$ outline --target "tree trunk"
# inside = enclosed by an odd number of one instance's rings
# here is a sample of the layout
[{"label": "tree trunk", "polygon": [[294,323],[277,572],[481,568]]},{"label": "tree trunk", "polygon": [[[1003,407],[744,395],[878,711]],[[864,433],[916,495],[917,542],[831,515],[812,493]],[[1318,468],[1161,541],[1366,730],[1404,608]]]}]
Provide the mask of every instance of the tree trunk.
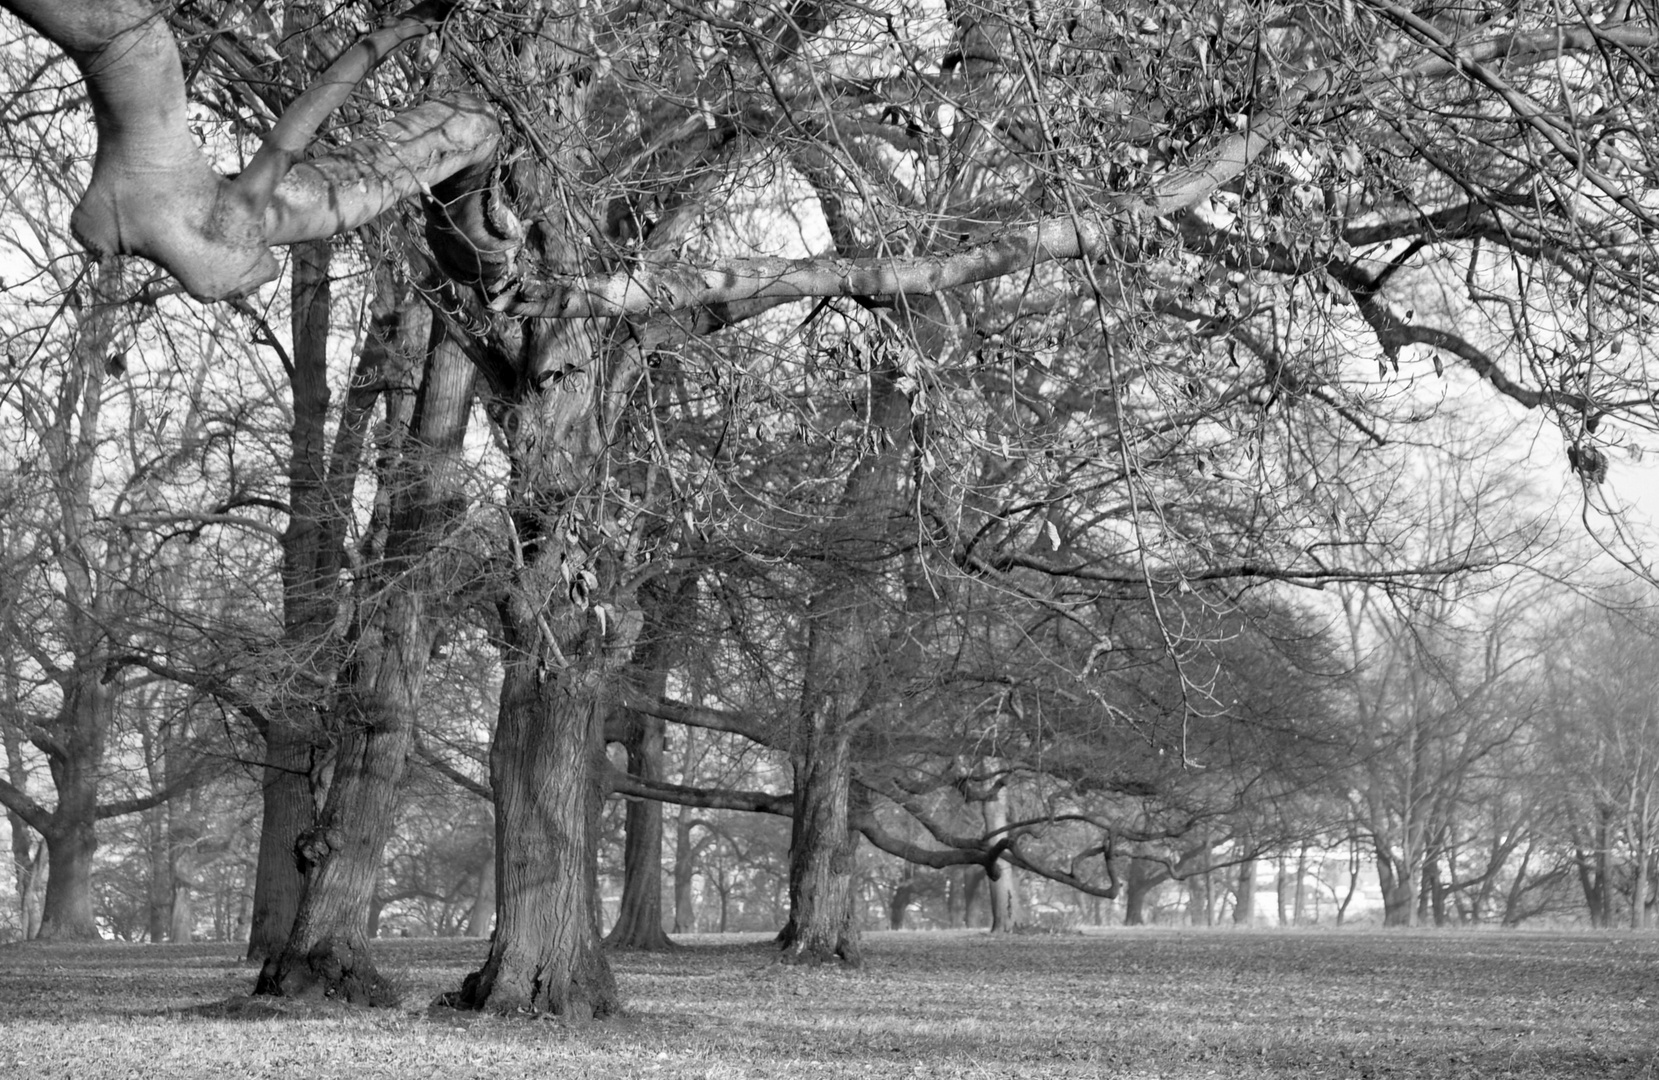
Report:
[{"label": "tree trunk", "polygon": [[[990,933],[1012,933],[1016,924],[1014,888],[1014,869],[1001,861],[986,868],[991,912]],[[986,836],[996,840],[1005,838],[1008,822],[1008,795],[1006,787],[1002,787],[981,805]]]},{"label": "tree trunk", "polygon": [[479,871],[477,889],[468,916],[464,932],[467,937],[484,937],[491,931],[496,903],[495,894],[496,870],[492,844],[491,856],[484,861]]},{"label": "tree trunk", "polygon": [[[662,803],[654,800],[631,799],[625,807],[624,882],[618,918],[606,941],[612,946],[646,950],[664,950],[674,947],[663,927]],[[649,699],[659,698],[665,693],[673,639],[671,629],[676,607],[683,598],[676,589],[658,589],[646,604],[646,627],[642,634],[648,643],[635,666],[642,674],[640,691]],[[665,726],[663,720],[628,709],[625,745],[630,773],[652,784],[666,780],[664,761]]]},{"label": "tree trunk", "polygon": [[473,397],[474,369],[459,345],[436,329],[402,457],[388,464],[381,480],[386,491],[381,558],[363,578],[352,634],[353,642],[336,705],[337,735],[333,775],[318,823],[300,838],[296,851],[306,872],[305,892],[292,931],[280,954],[265,963],[254,992],[287,996],[318,995],[371,1005],[395,1004],[395,994],[374,967],[368,952],[368,915],[384,847],[392,829],[399,781],[414,743],[421,688],[442,616],[434,599],[449,582],[439,544],[462,514],[460,458]]},{"label": "tree trunk", "polygon": [[147,893],[148,907],[147,940],[151,943],[165,942],[171,922],[173,892],[172,870],[164,808],[157,807],[143,815],[148,867]]},{"label": "tree trunk", "polygon": [[60,753],[49,754],[49,764],[58,798],[47,829],[43,833],[49,852],[50,872],[46,886],[38,938],[50,941],[99,940],[92,886],[94,856],[97,846],[97,772],[103,758],[105,737],[113,721],[116,684],[103,682],[101,665],[76,674],[68,681],[58,729],[68,735]]},{"label": "tree trunk", "polygon": [[901,872],[903,876],[895,887],[888,904],[889,928],[893,930],[905,929],[907,912],[915,894],[915,875],[914,864],[906,863]]},{"label": "tree trunk", "polygon": [[262,813],[246,959],[259,962],[280,952],[292,929],[306,881],[296,861],[295,846],[300,836],[315,825],[316,810],[311,787],[310,773],[315,746],[311,733],[299,730],[278,719],[266,725],[261,794]]},{"label": "tree trunk", "polygon": [[[636,799],[628,801],[625,811],[624,886],[617,921],[606,942],[619,947],[648,950],[664,950],[674,946],[663,928],[662,891],[662,805],[654,800]],[[665,779],[662,759],[664,726],[660,718],[638,716],[638,737],[630,738],[628,746],[629,772],[644,779],[659,782]]]},{"label": "tree trunk", "polygon": [[335,766],[327,800],[315,826],[301,837],[296,850],[306,870],[305,891],[294,926],[282,951],[265,963],[255,988],[255,994],[331,997],[357,1004],[395,1005],[396,995],[375,969],[368,952],[368,915],[380,869],[380,857],[393,825],[397,787],[412,748],[419,691],[434,635],[420,593],[391,586],[378,600],[373,619],[380,641],[359,643],[365,649],[348,666],[353,684],[342,703],[344,731],[337,741]]},{"label": "tree trunk", "polygon": [[678,934],[694,933],[695,929],[695,911],[693,891],[696,864],[691,835],[694,824],[690,807],[681,805],[677,816],[675,842],[675,853],[673,877],[674,901],[674,916],[673,933]]},{"label": "tree trunk", "polygon": [[196,884],[198,827],[196,797],[192,791],[187,804],[181,797],[170,800],[167,806],[167,823],[169,874],[172,887],[168,940],[175,943],[188,943],[194,939],[195,915],[192,891]]},{"label": "tree trunk", "polygon": [[1417,881],[1411,867],[1398,865],[1393,857],[1379,843],[1376,864],[1382,898],[1384,902],[1384,925],[1409,927],[1415,924],[1418,895]]},{"label": "tree trunk", "polygon": [[620,1008],[616,985],[601,945],[595,904],[597,870],[594,847],[602,798],[604,705],[594,671],[548,671],[541,662],[541,643],[534,620],[529,627],[513,624],[512,613],[503,613],[507,633],[499,714],[490,757],[497,844],[497,922],[484,967],[467,976],[460,991],[445,998],[450,1006],[507,1013],[525,1011],[578,1020],[611,1016]]},{"label": "tree trunk", "polygon": [[1147,872],[1145,860],[1131,859],[1126,877],[1124,893],[1124,925],[1135,926],[1145,925],[1145,902],[1154,890],[1166,879],[1166,875]]},{"label": "tree trunk", "polygon": [[[820,540],[826,579],[817,584],[809,605],[807,654],[791,757],[795,784],[790,876],[791,917],[779,936],[784,962],[815,964],[835,961],[854,967],[862,961],[853,896],[859,834],[853,829],[851,743],[867,690],[886,658],[878,644],[889,601],[870,568],[890,556],[887,538],[902,507],[901,466],[908,459],[910,408],[893,367],[883,367],[868,374],[869,418],[873,447],[851,468],[837,508]],[[857,347],[891,347],[885,328]]]},{"label": "tree trunk", "polygon": [[851,750],[849,734],[825,713],[834,706],[827,702],[803,727],[804,744],[795,755],[795,806],[792,827],[790,882],[791,915],[779,938],[785,962],[809,964],[836,962],[855,967],[861,962],[859,934],[853,908],[853,884],[859,835],[850,828]]},{"label": "tree trunk", "polygon": [[20,895],[21,927],[24,940],[33,940],[39,937],[44,908],[44,894],[49,875],[48,845],[43,839],[35,844],[33,855],[27,866],[27,881]]},{"label": "tree trunk", "polygon": [[[331,245],[313,242],[292,248],[290,390],[292,410],[288,460],[289,522],[282,536],[283,644],[295,667],[289,679],[294,691],[258,725],[265,745],[259,851],[247,959],[262,961],[279,954],[291,933],[304,889],[304,873],[297,860],[297,843],[315,824],[319,793],[312,786],[314,758],[325,737],[321,717],[327,706],[318,689],[334,683],[340,660],[336,627],[341,597],[346,515],[350,512],[357,471],[350,411],[343,417],[331,459],[327,432],[330,410],[328,347],[332,310],[329,270]],[[304,34],[285,34],[285,48],[304,50]]]},{"label": "tree trunk", "polygon": [[962,868],[962,918],[961,925],[965,928],[971,928],[975,925],[974,914],[975,903],[982,891],[987,878],[979,867],[968,866]]},{"label": "tree trunk", "polygon": [[1235,898],[1233,914],[1233,924],[1246,926],[1253,925],[1255,916],[1256,870],[1256,859],[1250,858],[1243,861],[1238,867],[1235,882]]},{"label": "tree trunk", "polygon": [[[17,813],[8,810],[7,815],[15,889],[19,904],[20,925],[24,940],[31,940],[39,930],[39,897],[44,881],[39,878],[44,845],[31,843],[31,829]],[[18,792],[27,790],[28,777],[22,753],[22,740],[10,727],[0,728],[7,759],[7,779]],[[7,671],[7,699],[15,702],[17,691],[12,684],[12,671]]]},{"label": "tree trunk", "polygon": [[1299,850],[1296,862],[1294,886],[1293,921],[1295,925],[1303,925],[1307,922],[1306,903],[1306,890],[1308,859],[1308,845],[1304,843]]}]

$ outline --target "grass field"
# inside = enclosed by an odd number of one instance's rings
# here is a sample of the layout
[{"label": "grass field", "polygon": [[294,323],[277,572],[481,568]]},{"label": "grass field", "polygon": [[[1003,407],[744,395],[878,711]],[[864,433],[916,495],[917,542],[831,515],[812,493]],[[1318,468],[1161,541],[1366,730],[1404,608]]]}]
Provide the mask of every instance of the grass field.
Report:
[{"label": "grass field", "polygon": [[254,1002],[246,997],[254,972],[224,946],[0,947],[0,1078],[383,1077],[577,1078],[898,1077],[1659,1077],[1659,936],[1518,933],[1127,931],[991,939],[981,932],[868,934],[865,969],[854,973],[784,969],[756,937],[701,937],[671,954],[614,956],[628,1011],[622,1020],[585,1026],[479,1017],[426,1007],[483,956],[482,941],[389,941],[378,955],[408,989],[403,1009],[371,1011]]}]

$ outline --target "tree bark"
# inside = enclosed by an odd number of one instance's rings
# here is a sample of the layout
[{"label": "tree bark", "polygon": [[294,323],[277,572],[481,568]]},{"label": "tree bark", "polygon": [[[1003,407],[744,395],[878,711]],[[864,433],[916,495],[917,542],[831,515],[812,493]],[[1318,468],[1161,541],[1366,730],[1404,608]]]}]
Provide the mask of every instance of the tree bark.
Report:
[{"label": "tree bark", "polygon": [[316,811],[310,779],[316,737],[277,719],[264,726],[265,755],[261,770],[261,822],[255,871],[251,919],[246,959],[259,962],[279,953],[291,932],[304,888],[304,875],[296,861],[294,851],[298,838],[315,824]]},{"label": "tree bark", "polygon": [[301,836],[295,851],[306,871],[305,891],[292,931],[281,953],[265,962],[254,991],[261,994],[326,996],[369,1005],[395,1004],[395,993],[375,969],[368,950],[368,915],[384,847],[392,829],[398,785],[413,747],[422,683],[442,618],[437,599],[450,579],[435,553],[465,509],[460,493],[460,455],[471,409],[475,371],[460,346],[436,327],[402,458],[386,466],[382,557],[362,579],[351,653],[341,676],[334,772],[317,826]]},{"label": "tree bark", "polygon": [[104,754],[104,742],[114,718],[115,684],[104,682],[100,668],[74,674],[68,682],[59,730],[65,734],[62,753],[48,756],[58,800],[43,836],[48,848],[50,865],[38,938],[50,941],[99,940],[92,885],[94,856],[98,843],[96,835],[98,781],[96,776]]},{"label": "tree bark", "polygon": [[[663,810],[660,801],[636,798],[628,800],[625,807],[624,884],[617,921],[606,940],[611,946],[645,950],[665,950],[674,946],[664,929],[663,892]],[[673,624],[678,604],[690,598],[677,588],[655,588],[645,604],[645,648],[634,666],[642,677],[640,691],[649,700],[658,700],[665,694],[673,644]],[[664,761],[665,727],[662,718],[626,709],[626,749],[630,774],[656,784],[666,780]]]},{"label": "tree bark", "polygon": [[[656,800],[630,799],[625,806],[624,887],[617,921],[607,938],[608,945],[645,950],[664,950],[674,946],[663,927],[662,888],[662,806]],[[660,718],[639,716],[637,733],[628,740],[629,771],[640,778],[659,782],[666,779],[663,767],[664,724]]]},{"label": "tree bark", "polygon": [[798,734],[802,741],[794,755],[795,807],[792,825],[790,880],[791,915],[779,939],[786,962],[813,964],[837,961],[853,967],[861,962],[858,928],[853,914],[852,893],[859,834],[849,827],[852,771],[850,734],[828,713],[829,704],[807,717]]},{"label": "tree bark", "polygon": [[675,838],[675,853],[673,877],[674,901],[674,914],[673,933],[685,934],[694,932],[696,915],[693,892],[696,863],[696,850],[690,837],[695,824],[691,807],[682,805],[677,816]]},{"label": "tree bark", "polygon": [[1130,861],[1130,868],[1126,878],[1124,897],[1124,925],[1133,926],[1145,925],[1145,902],[1152,892],[1167,879],[1164,875],[1146,872],[1144,860],[1135,859]]},{"label": "tree bark", "polygon": [[1256,870],[1256,859],[1250,858],[1243,861],[1238,867],[1235,879],[1235,899],[1232,920],[1235,925],[1249,926],[1253,924],[1255,916]]},{"label": "tree bark", "polygon": [[[315,823],[319,794],[312,787],[313,758],[324,742],[320,688],[335,682],[340,656],[335,630],[341,597],[345,525],[357,474],[355,457],[329,459],[327,431],[330,409],[328,349],[332,309],[329,243],[297,244],[292,251],[290,385],[292,412],[288,457],[289,520],[282,536],[283,645],[294,667],[289,684],[295,689],[271,716],[261,716],[260,733],[265,743],[260,840],[254,892],[254,919],[246,958],[262,961],[280,953],[292,929],[304,888],[304,874],[296,859],[296,843]],[[342,417],[339,440],[344,445],[351,437],[351,416]],[[289,34],[293,49],[303,47],[303,35]]]},{"label": "tree bark", "polygon": [[[1014,870],[1012,866],[1000,862],[986,868],[991,916],[990,933],[1012,933],[1016,924],[1014,889]],[[1002,786],[981,808],[987,836],[999,840],[1004,837],[1008,823],[1007,788]]]},{"label": "tree bark", "polygon": [[[901,466],[908,458],[909,402],[892,367],[872,369],[867,386],[871,446],[850,472],[834,517],[827,524],[822,545],[828,580],[820,581],[809,603],[807,657],[791,754],[795,787],[790,870],[791,917],[779,936],[784,962],[814,964],[836,962],[855,967],[862,961],[853,896],[859,834],[851,828],[852,741],[866,693],[882,659],[878,643],[887,605],[872,568],[888,556],[888,537],[902,504]],[[880,336],[892,328],[881,328],[874,339],[854,346],[874,350],[887,346]]]},{"label": "tree bark", "polygon": [[554,676],[538,663],[541,645],[535,625],[516,625],[505,619],[508,638],[497,726],[490,759],[497,828],[497,921],[488,958],[446,1002],[456,1007],[509,1013],[521,1011],[550,1014],[572,1020],[609,1017],[620,1008],[616,985],[599,940],[594,841],[602,800],[604,705],[596,679]]}]

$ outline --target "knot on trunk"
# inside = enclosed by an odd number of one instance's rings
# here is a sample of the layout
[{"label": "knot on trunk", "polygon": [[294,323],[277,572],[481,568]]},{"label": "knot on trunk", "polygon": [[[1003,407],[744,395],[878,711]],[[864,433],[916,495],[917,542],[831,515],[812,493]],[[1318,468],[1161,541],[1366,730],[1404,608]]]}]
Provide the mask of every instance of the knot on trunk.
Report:
[{"label": "knot on trunk", "polygon": [[339,829],[319,826],[303,832],[296,840],[294,850],[296,866],[301,873],[307,873],[312,867],[317,865],[332,852],[340,849],[344,844],[344,837]]}]

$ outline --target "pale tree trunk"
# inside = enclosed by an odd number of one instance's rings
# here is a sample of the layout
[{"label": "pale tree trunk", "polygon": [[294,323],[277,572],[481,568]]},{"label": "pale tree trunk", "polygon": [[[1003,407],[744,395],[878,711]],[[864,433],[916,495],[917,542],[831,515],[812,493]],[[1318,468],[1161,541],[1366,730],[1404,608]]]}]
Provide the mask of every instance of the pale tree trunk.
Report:
[{"label": "pale tree trunk", "polygon": [[974,908],[976,900],[982,892],[986,877],[983,871],[976,867],[964,867],[962,871],[962,927],[971,928],[974,924]]},{"label": "pale tree trunk", "polygon": [[48,847],[43,839],[34,845],[34,853],[26,865],[27,877],[20,895],[21,927],[24,940],[34,940],[39,936],[44,906],[44,894],[49,875]]},{"label": "pale tree trunk", "polygon": [[1632,885],[1630,923],[1632,929],[1645,929],[1648,922],[1648,911],[1646,899],[1649,888],[1650,859],[1649,854],[1649,836],[1651,788],[1645,788],[1633,799],[1632,830],[1632,848],[1634,879]]},{"label": "pale tree trunk", "polygon": [[676,821],[674,869],[673,873],[674,911],[673,932],[678,935],[695,932],[695,910],[693,890],[696,865],[695,858],[695,849],[691,839],[691,834],[695,824],[690,806],[681,805]]},{"label": "pale tree trunk", "polygon": [[[1014,892],[1014,868],[999,861],[986,868],[991,916],[991,933],[1010,933],[1015,929],[1016,919]],[[982,804],[982,813],[986,835],[998,841],[1004,837],[1008,823],[1007,788],[1001,786],[993,796]]]},{"label": "pale tree trunk", "polygon": [[[31,842],[31,829],[18,813],[7,810],[14,883],[19,904],[20,925],[24,940],[31,940],[39,930],[39,902],[44,882],[42,877],[44,842],[37,844]],[[22,753],[22,740],[11,727],[0,727],[7,759],[7,780],[18,791],[26,791],[28,777]],[[13,673],[7,668],[8,699],[15,701],[16,695]]]},{"label": "pale tree trunk", "polygon": [[266,960],[255,993],[327,996],[364,1004],[394,1004],[396,995],[376,970],[368,951],[368,918],[383,849],[393,827],[398,785],[413,745],[424,673],[443,617],[438,598],[450,579],[434,553],[463,513],[460,458],[473,397],[474,371],[461,347],[436,327],[401,457],[385,467],[384,519],[377,517],[378,559],[360,583],[351,647],[338,698],[334,766],[326,801],[314,827],[300,837],[296,851],[306,872],[305,892],[290,936],[278,956]]},{"label": "pale tree trunk", "polygon": [[58,730],[69,733],[62,752],[48,757],[58,799],[46,829],[42,831],[49,852],[50,870],[44,896],[39,936],[40,940],[95,940],[100,936],[96,924],[92,879],[94,856],[97,846],[97,772],[102,761],[106,735],[113,721],[115,699],[114,684],[104,684],[100,670],[76,675],[67,687]]},{"label": "pale tree trunk", "polygon": [[464,935],[470,937],[485,937],[491,932],[496,903],[495,889],[497,872],[495,865],[492,822],[492,835],[490,848],[478,871],[478,883],[465,925]]},{"label": "pale tree trunk", "polygon": [[1256,859],[1252,857],[1245,860],[1238,867],[1235,879],[1235,896],[1232,920],[1235,925],[1249,926],[1253,924],[1255,916],[1255,901],[1257,872]]}]

